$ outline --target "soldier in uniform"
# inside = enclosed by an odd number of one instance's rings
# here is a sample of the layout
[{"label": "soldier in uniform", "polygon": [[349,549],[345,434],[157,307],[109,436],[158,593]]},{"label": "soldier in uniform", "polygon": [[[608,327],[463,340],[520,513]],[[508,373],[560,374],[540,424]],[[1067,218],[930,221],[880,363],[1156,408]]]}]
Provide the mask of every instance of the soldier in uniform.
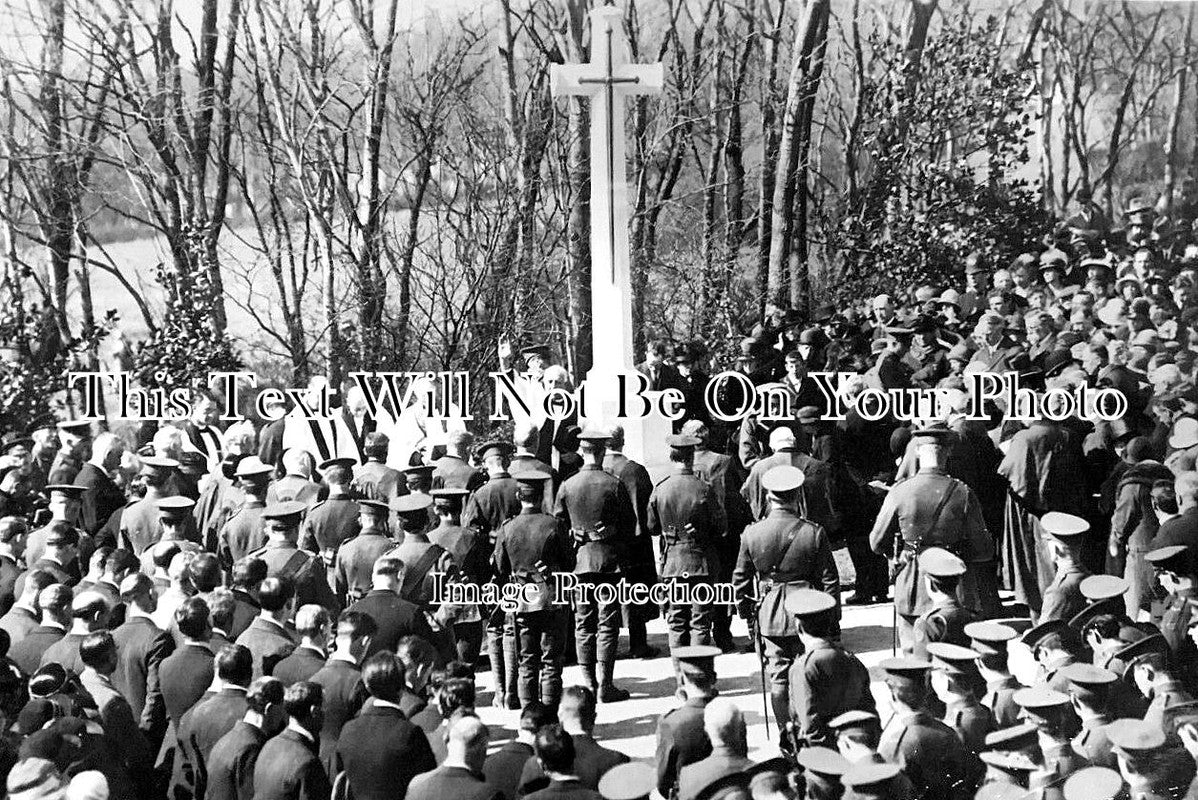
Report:
[{"label": "soldier in uniform", "polygon": [[981,681],[976,662],[979,654],[971,649],[947,642],[939,641],[930,643],[927,647],[932,660],[931,685],[934,692],[945,707],[945,715],[942,721],[956,732],[968,749],[976,753],[984,749],[985,737],[997,727],[994,717],[988,708],[979,702],[977,694]]},{"label": "soldier in uniform", "polygon": [[[463,511],[462,524],[476,531],[490,552],[496,552],[496,536],[503,523],[520,513],[521,505],[518,499],[518,484],[509,471],[511,445],[501,441],[489,441],[478,446],[477,453],[489,476],[487,481],[470,496]],[[505,708],[508,696],[515,697],[517,690],[516,647],[514,630],[507,614],[492,611],[487,615],[486,632],[488,656],[497,684],[495,703]],[[543,487],[541,512],[547,514],[552,514],[552,501],[544,495],[549,494],[548,487]]]},{"label": "soldier in uniform", "polygon": [[677,789],[678,774],[682,768],[702,760],[712,753],[712,745],[704,727],[704,711],[707,705],[717,694],[717,678],[714,661],[720,650],[712,646],[691,646],[673,650],[671,655],[679,665],[686,700],[682,706],[663,715],[658,722],[656,738],[657,789],[663,798],[672,798]]},{"label": "soldier in uniform", "polygon": [[803,652],[795,660],[789,672],[790,700],[789,740],[795,748],[818,746],[835,747],[835,737],[830,724],[832,720],[849,711],[865,712],[872,715],[876,712],[868,671],[856,656],[840,647],[832,638],[836,630],[837,600],[832,595],[812,589],[794,589],[786,597],[786,611],[796,619],[795,624],[803,644]]},{"label": "soldier in uniform", "polygon": [[[605,470],[619,479],[626,488],[635,513],[637,522],[634,536],[628,543],[625,553],[625,577],[628,582],[651,586],[657,582],[658,575],[654,559],[654,550],[647,520],[647,506],[654,487],[648,472],[644,466],[623,454],[624,431],[622,426],[616,425],[610,428],[603,464]],[[647,643],[646,622],[658,616],[657,604],[643,603],[628,603],[622,611],[629,634],[629,651],[632,658],[653,658],[659,653]],[[558,464],[563,474],[566,465]]]},{"label": "soldier in uniform", "polygon": [[1072,740],[1073,750],[1092,765],[1113,768],[1118,766],[1110,741],[1103,729],[1114,720],[1110,704],[1113,689],[1119,678],[1115,673],[1090,664],[1078,663],[1066,667],[1063,671],[1069,682],[1069,695],[1074,709],[1080,719],[1082,729]]},{"label": "soldier in uniform", "polygon": [[1077,731],[1077,722],[1068,695],[1045,686],[1036,686],[1019,690],[1013,697],[1022,710],[1022,718],[1037,729],[1037,736],[1042,758],[1042,769],[1050,775],[1050,782],[1062,781],[1078,769],[1085,766],[1087,762],[1072,748],[1072,740]]},{"label": "soldier in uniform", "polygon": [[1102,618],[1110,618],[1115,622],[1116,632],[1123,622],[1131,623],[1124,617],[1125,605],[1123,597],[1130,588],[1126,579],[1110,575],[1092,575],[1083,579],[1079,585],[1079,591],[1088,603],[1069,620],[1069,626],[1092,653],[1092,663],[1105,668],[1110,658],[1122,645],[1115,636],[1113,645],[1104,645],[1101,637],[1097,636],[1093,623]]},{"label": "soldier in uniform", "polygon": [[1119,762],[1119,769],[1128,784],[1128,796],[1141,800],[1151,800],[1183,796],[1193,779],[1195,772],[1194,761],[1186,752],[1171,748],[1164,731],[1152,722],[1119,718],[1105,729]]},{"label": "soldier in uniform", "polygon": [[576,552],[574,573],[585,591],[576,600],[575,631],[578,663],[582,667],[584,683],[596,693],[600,702],[617,702],[628,698],[628,693],[615,685],[613,679],[621,616],[621,606],[612,590],[611,597],[599,598],[594,587],[602,585],[614,586],[618,582],[629,542],[635,534],[637,519],[627,490],[622,481],[602,469],[607,434],[594,430],[584,430],[579,436],[584,464],[578,473],[563,483],[556,497],[554,514],[571,533]]},{"label": "soldier in uniform", "polygon": [[[445,579],[460,584],[481,586],[491,578],[490,547],[484,547],[475,531],[461,526],[461,515],[464,501],[470,490],[462,487],[445,486],[433,489],[434,509],[439,519],[439,525],[427,534],[430,542],[443,548],[451,557],[451,570]],[[477,603],[441,604],[439,620],[452,632],[459,660],[471,664],[475,663],[481,649],[483,634],[482,617]]]},{"label": "soldier in uniform", "polygon": [[[919,471],[915,476],[895,484],[887,493],[869,538],[873,552],[892,557],[896,573],[894,594],[900,642],[906,651],[913,646],[915,621],[930,605],[918,556],[924,550],[933,546],[948,549],[968,564],[990,561],[993,557],[993,543],[986,529],[979,500],[966,484],[948,475],[944,468],[945,444],[954,434],[946,427],[933,427],[914,431]],[[967,569],[958,588],[959,599],[967,607],[977,607],[976,581]]]},{"label": "soldier in uniform", "polygon": [[1198,649],[1187,635],[1192,617],[1192,605],[1190,601],[1195,595],[1196,582],[1193,554],[1189,547],[1181,545],[1172,545],[1151,551],[1144,557],[1157,571],[1159,583],[1168,594],[1159,624],[1160,631],[1167,642],[1180,675],[1189,686],[1198,685],[1195,674],[1198,669]]},{"label": "soldier in uniform", "polygon": [[142,457],[140,474],[145,486],[145,494],[142,499],[126,507],[122,512],[120,524],[120,546],[140,556],[158,537],[158,516],[156,502],[170,494],[168,486],[180,463],[172,458]]},{"label": "soldier in uniform", "polygon": [[355,462],[352,458],[344,457],[326,460],[319,466],[328,489],[327,498],[311,506],[303,522],[300,547],[309,552],[318,554],[331,576],[337,551],[341,544],[359,534],[359,507],[351,495],[352,470]]},{"label": "soldier in uniform", "polygon": [[464,430],[452,431],[448,434],[446,445],[446,454],[437,461],[432,472],[431,485],[433,489],[445,488],[462,489],[472,492],[482,486],[487,480],[486,474],[470,464],[467,459],[473,440],[472,434]]},{"label": "soldier in uniform", "polygon": [[542,493],[551,477],[547,472],[526,472],[518,475],[518,496],[521,506],[520,514],[504,523],[497,538],[495,554],[496,580],[502,586],[512,584],[522,587],[519,604],[513,613],[520,654],[518,694],[521,707],[537,700],[549,707],[555,707],[561,699],[564,652],[568,611],[554,602],[550,573],[571,571],[574,565],[574,553],[569,536],[559,519],[541,512]]},{"label": "soldier in uniform", "polygon": [[1062,668],[1076,662],[1077,641],[1073,631],[1064,621],[1057,619],[1049,619],[1023,633],[1021,641],[1031,652],[1039,666],[1036,679],[1036,685],[1045,685],[1061,693],[1068,692],[1068,679],[1061,672]]},{"label": "soldier in uniform", "polygon": [[389,449],[389,439],[385,433],[373,431],[365,434],[363,450],[367,460],[357,471],[352,484],[353,493],[356,497],[380,501],[388,504],[397,497],[406,493],[406,485],[401,472],[386,465]]},{"label": "soldier in uniform", "polygon": [[434,469],[433,465],[413,465],[402,470],[408,495],[413,494],[429,498],[430,501],[426,508],[427,523],[424,529],[426,531],[433,529],[439,524],[439,519],[433,509],[433,505],[431,501],[432,475]]},{"label": "soldier in uniform", "polygon": [[194,529],[194,518],[192,513],[195,505],[194,501],[181,495],[160,498],[156,504],[158,512],[159,536],[157,541],[140,556],[141,571],[151,576],[155,570],[154,555],[169,545],[176,547],[178,551],[196,554],[203,552],[203,548],[198,544],[186,538],[188,531]]},{"label": "soldier in uniform", "polygon": [[928,673],[932,665],[925,661],[903,657],[884,660],[879,666],[886,672],[885,681],[890,691],[893,716],[883,731],[877,751],[886,761],[902,765],[919,796],[931,800],[969,800],[984,770],[976,756],[967,749],[954,731],[931,715],[926,709],[929,696]]},{"label": "soldier in uniform", "polygon": [[292,447],[283,452],[282,463],[285,473],[283,477],[271,484],[266,499],[268,506],[279,502],[300,501],[307,507],[327,496],[327,487],[311,479],[313,459],[312,455],[305,450]]},{"label": "soldier in uniform", "polygon": [[925,577],[925,590],[932,605],[915,620],[913,627],[914,634],[911,654],[920,659],[927,659],[929,643],[946,642],[961,646],[967,646],[970,639],[963,628],[975,619],[973,613],[962,605],[958,598],[959,581],[966,571],[966,565],[962,560],[948,551],[938,547],[932,547],[925,550],[918,556],[919,566]]},{"label": "soldier in uniform", "polygon": [[1019,636],[1014,629],[1000,623],[982,621],[969,623],[963,630],[970,639],[971,648],[977,655],[976,663],[981,677],[985,682],[984,691],[980,700],[981,704],[990,710],[997,728],[1006,728],[1018,723],[1019,707],[1013,702],[1013,696],[1022,686],[1009,671],[1007,643]]},{"label": "soldier in uniform", "polygon": [[360,534],[345,542],[337,551],[335,559],[334,582],[337,595],[345,600],[347,606],[362,598],[371,589],[374,564],[379,557],[394,548],[395,542],[391,539],[388,524],[390,509],[387,503],[373,499],[362,499],[358,501]]},{"label": "soldier in uniform", "polygon": [[[82,494],[86,488],[70,484],[50,484],[45,487],[45,491],[49,498],[51,518],[46,525],[30,533],[26,540],[24,558],[26,565],[32,569],[43,556],[48,546],[48,541],[52,530],[64,524],[77,529],[79,541],[78,563],[68,563],[63,565],[76,582],[82,577],[81,564],[88,563],[93,549],[92,538],[78,528],[79,512]],[[157,513],[155,508],[155,527]]]},{"label": "soldier in uniform", "polygon": [[406,567],[400,595],[425,610],[433,611],[435,579],[431,576],[435,573],[447,574],[452,566],[452,558],[444,548],[429,541],[426,532],[428,528],[427,522],[434,500],[428,493],[411,492],[393,501],[391,508],[399,516],[403,534],[399,545],[391,550],[389,554],[398,557]]},{"label": "soldier in uniform", "polygon": [[752,510],[754,519],[762,519],[769,509],[767,492],[761,482],[763,476],[775,466],[788,465],[800,469],[806,477],[799,498],[799,514],[821,526],[833,537],[840,529],[840,515],[832,500],[833,482],[832,471],[828,464],[799,451],[794,431],[787,427],[778,427],[771,432],[769,441],[773,454],[762,459],[754,464],[741,489],[742,496]]},{"label": "soldier in uniform", "polygon": [[[666,439],[675,473],[657,484],[648,499],[645,524],[651,535],[661,537],[661,578],[668,583],[681,583],[693,588],[701,584],[709,584],[720,571],[714,544],[724,535],[725,527],[722,510],[712,487],[693,474],[694,448],[700,443],[696,437],[674,434]],[[666,608],[670,650],[689,645],[709,645],[713,643],[712,628],[713,603],[682,604],[670,602]]]},{"label": "soldier in uniform", "polygon": [[1082,549],[1084,545],[1084,535],[1090,528],[1089,522],[1079,517],[1061,512],[1047,512],[1040,519],[1041,528],[1051,536],[1052,555],[1056,570],[1055,576],[1044,593],[1043,606],[1037,619],[1070,619],[1085,608],[1087,602],[1080,590],[1081,582],[1090,575],[1082,560]]},{"label": "soldier in uniform", "polygon": [[266,498],[273,468],[254,456],[248,456],[238,463],[235,474],[238,486],[243,492],[242,504],[222,525],[218,534],[218,553],[226,570],[249,553],[262,547],[266,540],[262,515],[266,505]]},{"label": "soldier in uniform", "polygon": [[304,502],[293,500],[276,503],[267,507],[263,513],[268,539],[263,547],[250,553],[249,557],[258,558],[265,562],[269,577],[286,577],[294,583],[297,606],[313,603],[323,606],[332,614],[340,610],[341,605],[329,587],[324,566],[319,559],[298,548],[297,543],[302,515],[306,508]]},{"label": "soldier in uniform", "polygon": [[83,420],[65,420],[57,423],[58,437],[61,445],[50,468],[47,481],[48,484],[71,484],[86,460],[90,457],[91,441],[91,423]]},{"label": "soldier in uniform", "polygon": [[794,660],[802,651],[802,644],[793,615],[786,611],[786,597],[797,588],[818,588],[839,600],[839,577],[827,535],[821,527],[797,514],[798,494],[804,480],[803,473],[795,467],[786,465],[773,468],[762,477],[762,484],[768,493],[771,508],[767,517],[747,527],[743,532],[734,580],[739,613],[749,624],[757,643],[759,656],[765,659],[769,673],[772,710],[780,727],[785,725],[789,715],[788,673]]}]

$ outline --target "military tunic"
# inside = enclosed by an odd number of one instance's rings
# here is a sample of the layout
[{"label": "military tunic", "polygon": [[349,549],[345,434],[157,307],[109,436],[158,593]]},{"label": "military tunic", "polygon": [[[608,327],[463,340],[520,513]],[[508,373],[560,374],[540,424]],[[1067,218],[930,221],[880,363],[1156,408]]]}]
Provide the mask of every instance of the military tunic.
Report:
[{"label": "military tunic", "polygon": [[[504,522],[520,513],[521,507],[517,497],[518,483],[508,472],[493,474],[488,481],[471,495],[464,506],[461,522],[463,526],[474,528],[490,541]],[[545,513],[551,513],[551,506]]]},{"label": "military tunic", "polygon": [[454,455],[447,455],[437,460],[432,476],[432,487],[436,489],[443,488],[466,489],[473,492],[487,482],[487,474],[471,465],[466,461]]},{"label": "military tunic", "polygon": [[[684,469],[660,482],[647,500],[646,523],[650,535],[662,537],[662,557],[660,573],[663,580],[690,584],[707,583],[719,573],[719,558],[714,545],[724,536],[726,523],[723,517],[723,509],[711,487],[692,473],[691,469]],[[666,611],[670,647],[712,644],[713,603],[677,604],[670,602]]]},{"label": "military tunic", "polygon": [[319,554],[327,567],[331,567],[334,562],[337,549],[346,541],[358,535],[360,528],[359,518],[360,506],[347,495],[338,495],[313,505],[308,512],[302,525],[299,543],[302,549]]},{"label": "military tunic", "polygon": [[317,558],[288,542],[269,542],[263,547],[248,554],[261,559],[267,564],[268,577],[286,576],[295,582],[297,607],[308,604],[321,605],[329,611],[331,616],[335,616],[341,608],[341,603],[334,595],[328,584],[324,567]]},{"label": "military tunic", "polygon": [[884,731],[879,743],[878,752],[886,760],[902,767],[921,797],[931,800],[967,800],[972,797],[975,788],[984,771],[980,762],[975,755],[968,751],[954,730],[924,711],[919,711],[894,718]]},{"label": "military tunic", "polygon": [[828,722],[851,709],[876,714],[876,705],[870,689],[869,672],[855,655],[828,641],[821,640],[795,659],[789,674],[790,696],[790,718],[793,728],[792,743],[797,747],[822,746],[835,748],[837,738],[828,727]]},{"label": "military tunic", "polygon": [[247,496],[240,507],[222,526],[218,535],[219,547],[218,553],[226,567],[239,561],[251,552],[262,548],[267,543],[262,516],[265,506],[264,502],[253,496]]},{"label": "military tunic", "polygon": [[1083,565],[1070,562],[1059,570],[1045,591],[1042,608],[1037,620],[1059,619],[1069,620],[1090,603],[1081,592],[1080,584],[1090,574]]},{"label": "military tunic", "polygon": [[986,749],[985,736],[998,728],[991,710],[972,698],[947,704],[943,722],[955,731],[968,749],[975,753]]},{"label": "military tunic", "polygon": [[1112,717],[1104,715],[1097,717],[1092,717],[1082,721],[1082,730],[1072,739],[1072,748],[1081,757],[1094,766],[1100,766],[1118,770],[1117,758],[1113,750],[1113,746],[1105,731],[1105,726],[1114,721]]},{"label": "military tunic", "polygon": [[337,550],[334,569],[334,579],[336,594],[348,603],[355,602],[371,590],[374,563],[380,557],[393,549],[396,545],[393,540],[374,530],[362,533],[346,542]]},{"label": "military tunic", "polygon": [[997,730],[1017,725],[1019,721],[1021,708],[1014,701],[1013,697],[1015,693],[1024,687],[1012,676],[1008,675],[1000,679],[988,682],[984,693],[980,701],[985,707],[989,709],[996,722]]},{"label": "military tunic", "polygon": [[682,706],[663,715],[658,722],[657,733],[656,763],[658,776],[657,785],[658,792],[665,798],[670,798],[677,788],[678,774],[682,768],[708,757],[712,751],[712,746],[704,728],[704,710],[711,698],[690,698]]},{"label": "military tunic", "polygon": [[965,647],[970,646],[970,637],[964,633],[964,627],[977,618],[971,611],[960,604],[955,597],[929,609],[917,618],[913,626],[914,635],[912,653],[917,658],[926,660],[928,656],[927,645],[934,642],[943,642]]},{"label": "military tunic", "polygon": [[351,485],[353,491],[357,497],[388,503],[392,500],[408,493],[403,474],[379,461],[370,459],[358,470]]}]

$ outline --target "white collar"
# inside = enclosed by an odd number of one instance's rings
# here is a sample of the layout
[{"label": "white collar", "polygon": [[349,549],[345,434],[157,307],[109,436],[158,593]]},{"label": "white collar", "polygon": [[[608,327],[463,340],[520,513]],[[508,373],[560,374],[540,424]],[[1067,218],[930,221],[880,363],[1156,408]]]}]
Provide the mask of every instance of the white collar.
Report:
[{"label": "white collar", "polygon": [[65,634],[66,627],[60,623],[52,620],[44,621],[40,623],[41,627],[51,628],[63,631]]},{"label": "white collar", "polygon": [[289,718],[287,729],[298,734],[303,738],[310,742],[315,743],[315,738],[312,733],[300,725],[293,719]]},{"label": "white collar", "polygon": [[402,711],[401,707],[396,703],[375,698],[372,702],[375,707],[393,708]]}]

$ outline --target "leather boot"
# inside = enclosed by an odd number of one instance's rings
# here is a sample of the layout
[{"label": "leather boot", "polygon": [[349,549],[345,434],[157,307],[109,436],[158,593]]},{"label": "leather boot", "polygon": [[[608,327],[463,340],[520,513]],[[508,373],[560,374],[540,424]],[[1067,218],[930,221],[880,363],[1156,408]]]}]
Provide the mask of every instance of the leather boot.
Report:
[{"label": "leather boot", "polygon": [[598,694],[598,689],[596,677],[596,666],[593,664],[581,664],[580,666],[583,676],[583,685],[590,689],[594,693]]},{"label": "leather boot", "polygon": [[504,656],[504,644],[501,636],[494,636],[489,630],[486,644],[492,673],[494,693],[493,706],[500,708],[507,708],[507,665]]},{"label": "leather boot", "polygon": [[620,702],[629,699],[630,693],[616,686],[613,681],[614,669],[614,662],[610,661],[599,662],[600,678],[600,684],[597,696],[600,703]]}]

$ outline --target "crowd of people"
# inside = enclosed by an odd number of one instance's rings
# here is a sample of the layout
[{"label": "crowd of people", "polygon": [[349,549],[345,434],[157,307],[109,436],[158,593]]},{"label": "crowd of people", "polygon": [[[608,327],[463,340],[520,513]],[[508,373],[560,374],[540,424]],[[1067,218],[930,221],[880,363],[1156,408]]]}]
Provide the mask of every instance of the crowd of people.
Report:
[{"label": "crowd of people", "polygon": [[[1197,798],[1198,586],[1198,248],[1178,221],[1161,225],[1148,205],[1134,203],[1117,233],[1091,208],[1007,266],[969,257],[960,287],[923,285],[855,307],[773,312],[743,340],[735,364],[715,364],[700,342],[651,342],[638,369],[656,391],[676,387],[688,401],[672,435],[644,445],[669,456],[670,473],[656,479],[625,451],[621,426],[576,420],[518,419],[511,435],[478,442],[466,428],[438,427],[400,413],[382,430],[349,385],[331,423],[296,417],[218,427],[215,400],[196,389],[189,419],[118,434],[85,420],[52,420],[0,436],[0,769],[10,798],[80,798],[441,800],[448,795],[495,800],[788,798]],[[596,707],[629,699],[616,677],[624,629],[628,658],[654,658],[645,625],[663,616],[678,707],[658,719],[655,763],[641,764],[595,740]],[[718,655],[756,652],[781,756],[758,764],[749,759],[744,712],[719,693]],[[789,396],[791,413],[722,422],[703,400],[709,375],[726,368]],[[841,644],[843,606],[893,602],[894,654],[875,675]],[[1047,397],[1044,414],[1023,420],[993,399],[983,420],[969,414],[971,372],[1018,373],[1022,386]],[[946,402],[923,418],[868,418],[852,406],[863,389],[941,388]],[[1113,387],[1129,401],[1118,419],[1053,418],[1053,388]],[[500,356],[528,397],[572,382],[545,344]],[[490,670],[489,704],[520,713],[516,739],[495,749],[476,712],[477,670]],[[846,418],[834,421],[809,372],[849,372]],[[619,584],[670,585],[663,603],[621,602]],[[734,604],[707,602],[703,588],[731,585]],[[743,383],[724,382],[720,406],[737,408]],[[846,547],[855,577],[843,582],[832,551]],[[1036,661],[1035,677],[1011,668],[1018,653]],[[563,685],[566,664],[579,666],[580,684]],[[562,593],[562,573],[587,591]],[[736,616],[747,622],[748,637],[733,636]]]}]

